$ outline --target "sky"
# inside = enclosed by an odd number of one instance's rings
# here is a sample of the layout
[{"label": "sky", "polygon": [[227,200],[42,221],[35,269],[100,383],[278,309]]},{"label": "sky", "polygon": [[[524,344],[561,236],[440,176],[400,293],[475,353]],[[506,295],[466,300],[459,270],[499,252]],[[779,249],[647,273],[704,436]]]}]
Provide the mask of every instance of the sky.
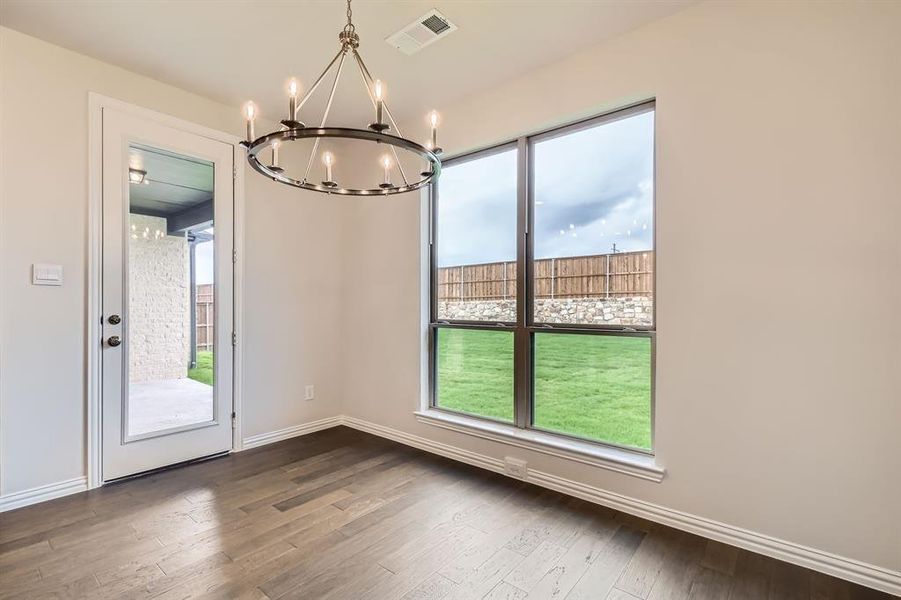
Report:
[{"label": "sky", "polygon": [[[214,283],[214,241],[197,244],[195,257],[196,261],[195,263],[196,285]],[[213,229],[208,229],[207,233],[213,233]]]},{"label": "sky", "polygon": [[[535,259],[610,253],[615,242],[617,251],[649,250],[653,248],[653,144],[654,114],[649,112],[536,143],[534,147]],[[438,204],[437,259],[439,267],[516,260],[516,150],[512,149],[479,159],[445,167],[440,175]]]}]

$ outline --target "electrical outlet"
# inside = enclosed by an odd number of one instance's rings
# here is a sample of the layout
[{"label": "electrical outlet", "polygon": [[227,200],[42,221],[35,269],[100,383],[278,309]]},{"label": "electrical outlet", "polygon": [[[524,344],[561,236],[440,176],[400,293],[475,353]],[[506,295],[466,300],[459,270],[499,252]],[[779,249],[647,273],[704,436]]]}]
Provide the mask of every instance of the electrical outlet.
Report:
[{"label": "electrical outlet", "polygon": [[504,471],[506,475],[522,480],[526,480],[528,476],[527,462],[523,460],[510,457],[504,457]]},{"label": "electrical outlet", "polygon": [[307,385],[305,388],[305,394],[304,399],[308,401],[313,400],[315,394],[314,385]]}]

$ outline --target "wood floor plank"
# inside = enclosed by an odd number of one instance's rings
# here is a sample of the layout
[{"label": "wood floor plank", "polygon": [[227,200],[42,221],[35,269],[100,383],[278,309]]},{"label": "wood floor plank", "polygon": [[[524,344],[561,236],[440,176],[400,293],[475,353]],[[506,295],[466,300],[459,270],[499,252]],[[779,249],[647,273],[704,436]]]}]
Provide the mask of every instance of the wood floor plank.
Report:
[{"label": "wood floor plank", "polygon": [[629,563],[646,535],[644,531],[637,530],[627,526],[621,526],[616,532],[608,544],[604,547],[566,597],[569,600],[588,600],[594,598],[603,598],[610,594],[623,571]]},{"label": "wood floor plank", "polygon": [[608,594],[604,600],[638,600],[638,597],[628,593],[624,591],[614,587]]},{"label": "wood floor plank", "polygon": [[431,576],[402,596],[401,600],[441,600],[452,593],[457,584],[437,573],[433,573]]},{"label": "wood floor plank", "polygon": [[848,582],[823,574],[813,572],[810,578],[810,596],[811,600],[850,600],[852,585]]},{"label": "wood floor plank", "polygon": [[550,541],[544,541],[505,577],[505,581],[514,586],[523,590],[531,590],[550,568],[550,564],[554,566],[567,550],[566,547]]},{"label": "wood floor plank", "polygon": [[772,600],[793,600],[810,598],[810,572],[802,567],[780,562],[773,565],[768,598]]},{"label": "wood floor plank", "polygon": [[628,565],[616,583],[616,587],[623,591],[642,599],[646,599],[657,580],[664,566],[664,562],[669,546],[673,544],[677,534],[674,530],[662,527],[654,527],[645,537]]},{"label": "wood floor plank", "polygon": [[[366,527],[341,527],[338,531],[348,536],[348,542],[332,548],[328,562],[335,562],[335,558],[340,559],[340,567],[322,569],[314,566],[309,570],[317,573],[311,577],[298,568],[289,576],[284,575],[260,588],[269,595],[277,597],[302,590],[304,594],[324,594],[323,581],[340,588],[351,574],[362,575],[370,562],[379,560],[394,549],[399,549],[412,542],[420,540],[431,528],[441,523],[454,521],[453,512],[445,509],[456,507],[462,511],[469,505],[478,503],[480,495],[470,481],[459,481],[450,486],[445,486],[439,498],[433,500],[427,495],[418,496],[410,493],[417,502],[400,507],[389,505],[395,511],[389,516],[382,515],[373,523],[371,517],[382,509],[353,521],[349,525],[364,521],[370,522]],[[422,511],[424,503],[428,503],[428,511]]]},{"label": "wood floor plank", "polygon": [[732,585],[727,596],[727,600],[751,600],[757,598],[767,598],[769,586],[775,561],[754,553],[744,550],[740,550],[737,557],[735,570]]},{"label": "wood floor plank", "polygon": [[692,582],[688,596],[689,600],[719,600],[727,596],[731,587],[732,581],[732,577],[720,571],[710,569],[702,565],[700,570]]},{"label": "wood floor plank", "polygon": [[614,534],[612,528],[599,535],[592,531],[581,536],[567,551],[545,574],[532,589],[528,590],[529,595],[538,598],[558,599],[566,597],[595,561],[602,549],[609,544]]},{"label": "wood floor plank", "polygon": [[505,581],[500,581],[487,595],[483,596],[485,600],[524,600],[528,597],[528,593],[521,589]]},{"label": "wood floor plank", "polygon": [[681,600],[689,597],[693,584],[699,576],[701,569],[700,562],[703,558],[706,541],[702,538],[688,533],[678,532],[675,537],[675,542],[669,546],[665,555],[663,568],[648,596],[648,600]]},{"label": "wood floor plank", "polygon": [[510,571],[525,558],[522,555],[506,547],[502,547],[484,562],[466,575],[452,590],[448,597],[455,600],[471,599],[480,599],[486,595],[505,578]]},{"label": "wood floor plank", "polygon": [[706,545],[704,556],[701,562],[701,566],[723,573],[730,576],[734,574],[739,551],[737,547],[721,543],[713,540],[709,540]]},{"label": "wood floor plank", "polygon": [[845,600],[888,598],[884,594],[726,545],[704,539],[347,428],[339,427],[232,455],[153,474],[45,503],[0,514],[0,599],[71,598],[249,600],[287,598],[405,600],[437,599],[544,600],[548,598],[630,600],[682,598]]},{"label": "wood floor plank", "polygon": [[[432,577],[447,580],[437,572],[444,565],[467,550],[480,544],[488,534],[465,525],[461,526],[449,523],[432,529],[427,534],[413,540],[384,559],[378,559],[378,564],[392,573],[393,577],[385,577],[375,584],[364,587],[362,591],[364,596],[375,598],[397,598],[427,581]],[[456,586],[440,586],[451,588]]]}]

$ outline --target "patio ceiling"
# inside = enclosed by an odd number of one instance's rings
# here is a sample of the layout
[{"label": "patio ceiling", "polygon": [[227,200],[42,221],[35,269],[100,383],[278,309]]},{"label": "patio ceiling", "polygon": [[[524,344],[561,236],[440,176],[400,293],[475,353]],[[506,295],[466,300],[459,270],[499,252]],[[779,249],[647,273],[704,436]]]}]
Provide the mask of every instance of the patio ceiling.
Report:
[{"label": "patio ceiling", "polygon": [[129,186],[130,212],[140,214],[166,218],[168,233],[175,234],[189,230],[199,230],[209,227],[213,220],[213,192],[214,168],[211,162],[133,143],[129,149],[129,167],[146,171],[146,184],[133,184]]}]

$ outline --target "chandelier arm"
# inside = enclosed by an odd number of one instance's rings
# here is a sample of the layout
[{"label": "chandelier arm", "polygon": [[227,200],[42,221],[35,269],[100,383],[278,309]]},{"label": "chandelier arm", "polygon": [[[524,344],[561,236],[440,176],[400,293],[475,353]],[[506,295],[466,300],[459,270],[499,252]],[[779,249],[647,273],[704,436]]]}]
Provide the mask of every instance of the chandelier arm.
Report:
[{"label": "chandelier arm", "polygon": [[[338,65],[334,81],[331,88],[330,92],[321,122],[320,128],[324,128],[330,111],[338,84],[341,76],[346,55],[346,49],[342,48]],[[302,181],[306,181],[315,158],[320,142],[320,138],[316,137],[313,147]]]},{"label": "chandelier arm", "polygon": [[[365,74],[365,78],[368,82],[367,89],[372,85],[374,81],[359,52],[354,49],[354,53],[362,72]],[[385,113],[389,120],[395,132],[398,137],[404,137],[398,126],[386,102],[383,101],[383,106]]]},{"label": "chandelier arm", "polygon": [[292,118],[296,119],[300,110],[306,102],[307,102],[331,69],[341,56],[346,53],[343,47],[334,57],[316,80],[312,86],[303,97],[296,106],[294,114]]},{"label": "chandelier arm", "polygon": [[[376,100],[372,92],[372,81],[371,76],[367,78],[368,72],[358,51],[354,48],[353,52],[362,80],[364,86],[374,107],[378,106]],[[409,185],[405,172],[398,155],[397,149],[392,146],[391,150],[393,154],[400,173],[405,185]],[[402,137],[388,109],[387,105],[384,101],[382,105],[393,125],[398,136]]]}]

